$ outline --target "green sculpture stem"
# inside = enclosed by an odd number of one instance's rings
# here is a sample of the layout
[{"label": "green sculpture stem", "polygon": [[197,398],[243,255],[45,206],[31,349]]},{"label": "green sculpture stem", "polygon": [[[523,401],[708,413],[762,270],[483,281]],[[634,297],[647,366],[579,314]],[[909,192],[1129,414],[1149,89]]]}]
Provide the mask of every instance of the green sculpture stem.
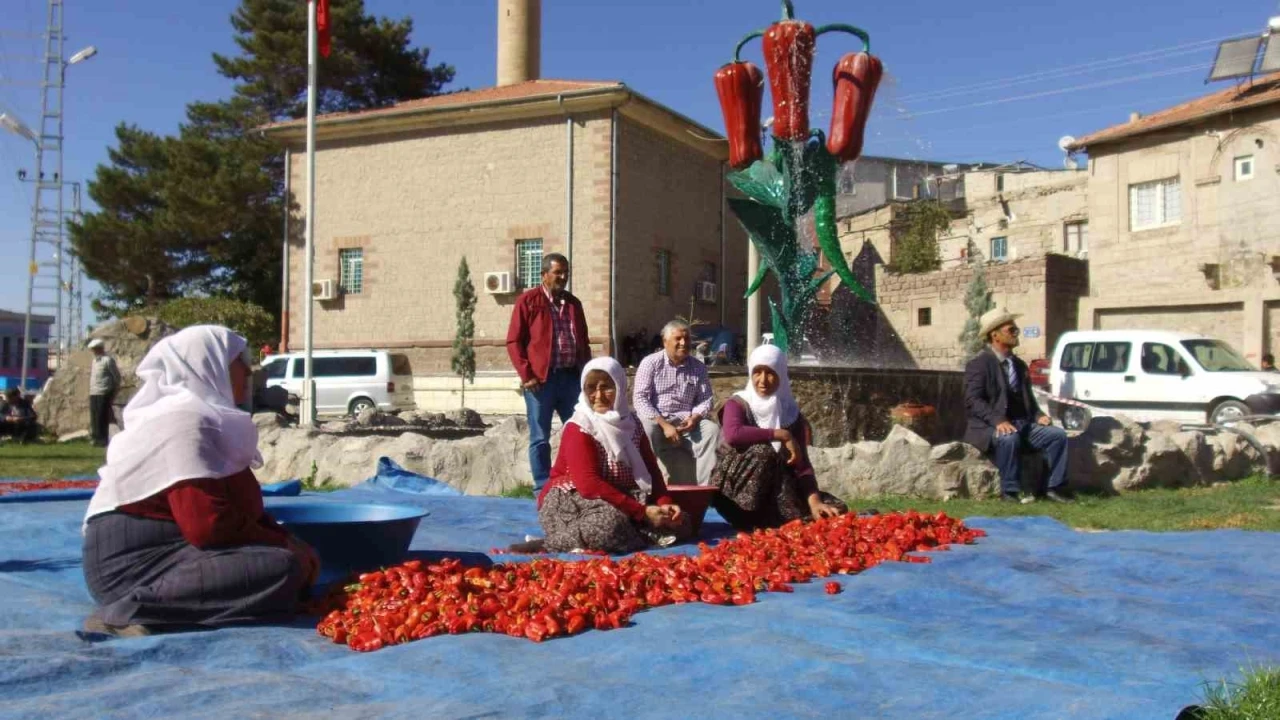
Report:
[{"label": "green sculpture stem", "polygon": [[750,41],[754,39],[763,37],[764,31],[759,30],[751,33],[743,37],[739,42],[735,48],[733,58],[733,62],[741,62],[740,53],[743,47]]},{"label": "green sculpture stem", "polygon": [[816,30],[816,36],[820,36],[825,33],[830,32],[845,32],[857,36],[863,43],[863,52],[870,53],[871,49],[869,34],[860,28],[846,24],[830,24],[821,27]]},{"label": "green sculpture stem", "polygon": [[794,19],[794,8],[792,0],[782,0],[782,12],[783,10],[782,19],[784,21]]}]

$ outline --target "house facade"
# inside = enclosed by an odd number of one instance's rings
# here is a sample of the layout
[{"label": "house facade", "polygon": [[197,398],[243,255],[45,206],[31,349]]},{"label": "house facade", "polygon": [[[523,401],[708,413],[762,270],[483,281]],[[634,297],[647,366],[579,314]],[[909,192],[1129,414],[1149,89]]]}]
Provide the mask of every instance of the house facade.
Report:
[{"label": "house facade", "polygon": [[[0,310],[0,389],[16,388],[20,383],[21,377],[22,355],[24,346],[26,314],[22,313]],[[48,352],[44,349],[35,349],[30,351],[28,370],[28,389],[34,390],[40,388],[49,377]],[[32,336],[37,343],[48,344],[55,317],[42,315],[32,315]]]},{"label": "house facade", "polygon": [[1144,117],[1135,114],[1130,121],[1080,138],[1070,149],[1089,153],[1090,290],[1081,303],[1081,327],[1105,329],[1161,329],[1198,332],[1229,342],[1255,365],[1263,354],[1280,350],[1280,165],[1280,74],[1255,79]]}]

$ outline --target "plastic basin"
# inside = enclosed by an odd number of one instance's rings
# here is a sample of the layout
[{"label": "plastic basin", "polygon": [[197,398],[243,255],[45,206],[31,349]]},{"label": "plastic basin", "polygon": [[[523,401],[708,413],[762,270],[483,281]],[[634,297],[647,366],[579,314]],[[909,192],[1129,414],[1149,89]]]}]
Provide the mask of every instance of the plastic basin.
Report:
[{"label": "plastic basin", "polygon": [[713,486],[668,485],[667,490],[674,503],[680,507],[683,512],[689,514],[694,534],[698,534],[706,512],[713,499],[718,493],[718,488]]},{"label": "plastic basin", "polygon": [[267,502],[266,509],[281,525],[314,548],[320,557],[324,577],[370,570],[399,563],[405,558],[410,544],[422,518],[429,514],[427,510],[414,506],[346,503],[325,503],[290,500],[279,502]]}]

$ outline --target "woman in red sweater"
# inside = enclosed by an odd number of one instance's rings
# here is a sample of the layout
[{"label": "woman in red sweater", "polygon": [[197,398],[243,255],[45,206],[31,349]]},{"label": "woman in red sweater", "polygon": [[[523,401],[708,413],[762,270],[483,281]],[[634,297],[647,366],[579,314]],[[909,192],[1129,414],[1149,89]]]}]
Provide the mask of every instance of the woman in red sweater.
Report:
[{"label": "woman in red sweater", "polygon": [[83,562],[86,584],[98,607],[84,624],[87,631],[126,636],[146,635],[157,629],[187,626],[216,626],[289,615],[318,575],[320,562],[310,547],[281,528],[264,510],[261,489],[251,469],[262,465],[252,416],[236,407],[249,396],[250,372],[244,338],[220,326],[194,326],[158,342],[138,366],[137,374],[144,384],[124,410],[126,427],[109,446],[106,465],[99,470],[101,480],[85,516]]},{"label": "woman in red sweater", "polygon": [[774,345],[762,345],[752,352],[748,361],[750,373],[745,389],[730,397],[720,409],[721,440],[712,481],[721,490],[713,502],[718,512],[737,529],[744,530],[779,526],[794,519],[829,517],[848,511],[844,504],[829,494],[820,492],[807,453],[808,426],[791,391],[785,354]]},{"label": "woman in red sweater", "polygon": [[626,554],[655,544],[668,544],[689,533],[688,520],[666,494],[666,488],[658,465],[641,425],[629,408],[625,369],[613,358],[598,358],[586,364],[582,376],[582,391],[573,416],[563,429],[560,446],[549,480],[538,498],[539,520],[546,535],[543,548],[554,553],[587,550]]}]

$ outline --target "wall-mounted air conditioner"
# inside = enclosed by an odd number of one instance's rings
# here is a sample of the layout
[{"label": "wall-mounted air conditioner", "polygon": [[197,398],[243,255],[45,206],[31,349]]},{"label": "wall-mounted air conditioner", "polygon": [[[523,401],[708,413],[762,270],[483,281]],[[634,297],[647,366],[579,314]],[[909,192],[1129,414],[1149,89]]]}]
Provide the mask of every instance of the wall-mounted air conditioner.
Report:
[{"label": "wall-mounted air conditioner", "polygon": [[332,279],[323,279],[312,282],[312,295],[315,301],[330,301],[337,298],[337,289],[336,285]]},{"label": "wall-mounted air conditioner", "polygon": [[500,272],[486,272],[484,278],[484,289],[486,293],[491,295],[510,294],[513,290],[511,272],[502,271]]},{"label": "wall-mounted air conditioner", "polygon": [[700,281],[697,285],[697,296],[699,301],[709,303],[714,303],[718,302],[718,286],[715,282]]}]

